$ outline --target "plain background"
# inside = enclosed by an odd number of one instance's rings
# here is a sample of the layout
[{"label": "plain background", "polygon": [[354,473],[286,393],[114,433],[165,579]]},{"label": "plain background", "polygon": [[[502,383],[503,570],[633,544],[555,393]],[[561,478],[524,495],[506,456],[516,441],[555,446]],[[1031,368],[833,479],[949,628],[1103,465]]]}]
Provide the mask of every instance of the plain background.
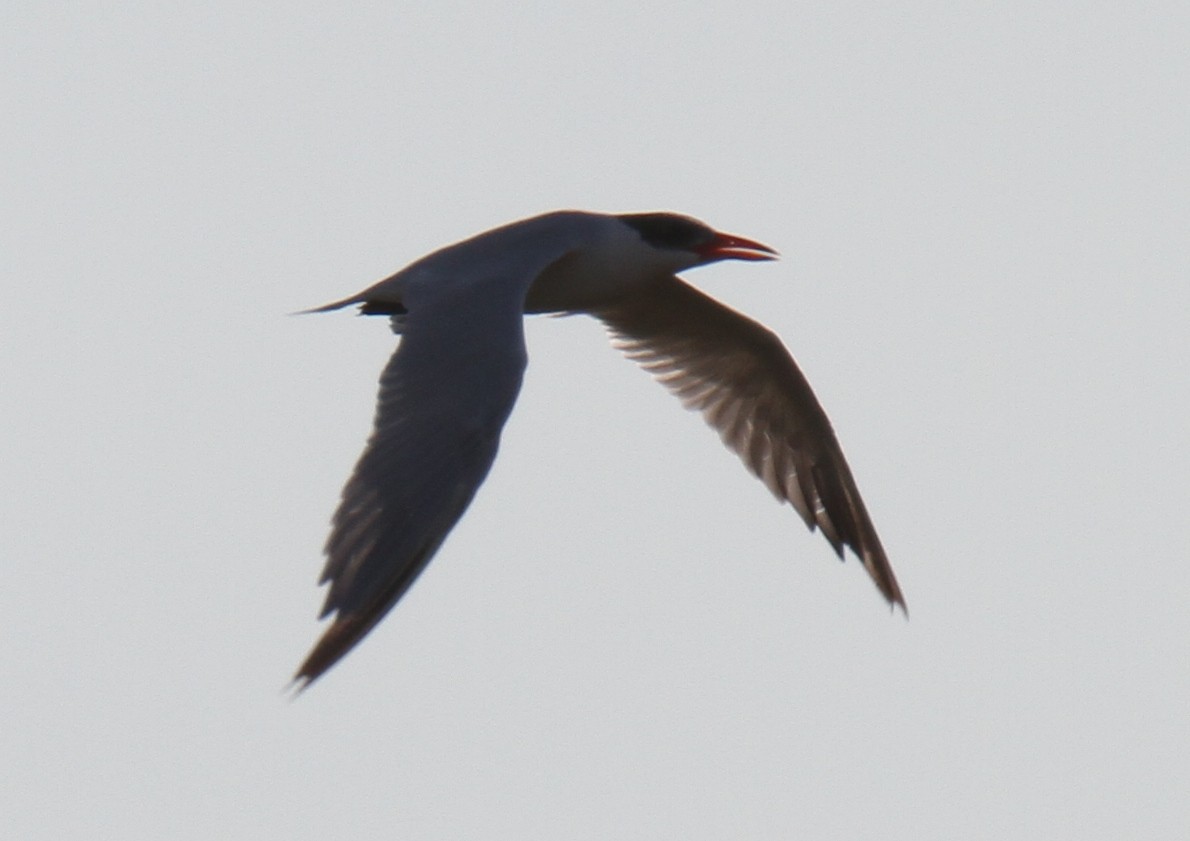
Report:
[{"label": "plain background", "polygon": [[[1190,577],[1187,546],[1190,313],[1190,14],[1183,3],[649,3],[63,4],[8,2],[0,14],[2,333],[0,683],[0,809],[7,838],[786,839],[1182,838],[1190,823]],[[326,678],[294,701],[283,687],[316,635],[321,545],[338,492],[369,430],[376,378],[395,342],[382,319],[285,314],[352,293],[429,250],[499,223],[559,207],[678,210],[781,249],[781,263],[706,267],[688,279],[778,330],[803,366],[832,418],[907,595],[911,620],[890,613],[854,559],[843,565],[722,448],[712,432],[608,346],[597,324],[582,318],[532,320],[528,379],[491,478],[422,580],[374,634]]]}]

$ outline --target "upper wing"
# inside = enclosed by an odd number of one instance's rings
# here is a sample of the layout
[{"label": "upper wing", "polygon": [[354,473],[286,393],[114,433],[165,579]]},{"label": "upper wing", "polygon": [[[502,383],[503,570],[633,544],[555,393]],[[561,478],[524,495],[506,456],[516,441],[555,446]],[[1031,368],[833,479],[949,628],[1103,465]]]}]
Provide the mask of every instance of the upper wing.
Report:
[{"label": "upper wing", "polygon": [[298,670],[295,681],[303,686],[318,678],[369,632],[406,592],[466,509],[496,456],[500,433],[517,397],[526,360],[522,310],[524,293],[476,283],[475,288],[410,303],[399,346],[382,373],[373,432],[344,490],[325,549],[327,560],[320,583],[331,583],[321,616],[335,613],[334,620]]},{"label": "upper wing", "polygon": [[844,544],[855,552],[888,602],[905,607],[903,596],[827,417],[800,370],[777,336],[766,328],[672,276],[618,304],[593,311],[609,327],[615,345],[650,372],[689,408],[697,409],[779,500],[791,502],[811,529],[820,528],[841,558]]}]

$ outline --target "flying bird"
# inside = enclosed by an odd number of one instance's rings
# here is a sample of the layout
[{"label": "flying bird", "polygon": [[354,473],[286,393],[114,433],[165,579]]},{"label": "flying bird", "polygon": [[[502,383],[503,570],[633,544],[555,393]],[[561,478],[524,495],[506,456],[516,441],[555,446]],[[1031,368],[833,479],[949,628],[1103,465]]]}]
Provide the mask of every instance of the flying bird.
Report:
[{"label": "flying bird", "polygon": [[689,408],[696,409],[780,501],[790,503],[812,531],[819,528],[841,559],[846,546],[855,553],[889,604],[905,607],[903,596],[828,419],[799,368],[778,337],[767,328],[688,285],[675,273],[722,260],[775,260],[776,251],[751,239],[718,232],[696,219],[671,213],[609,214],[561,210],[508,224],[429,254],[356,295],[306,312],[322,312],[357,305],[361,314],[389,316],[400,343],[381,375],[373,431],[344,489],[325,548],[326,563],[319,583],[330,584],[320,618],[334,618],[294,676],[299,689],[320,677],[358,643],[402,598],[463,514],[495,460],[501,431],[517,398],[527,360],[522,316],[540,313],[588,313],[605,323],[615,346],[649,372]]}]

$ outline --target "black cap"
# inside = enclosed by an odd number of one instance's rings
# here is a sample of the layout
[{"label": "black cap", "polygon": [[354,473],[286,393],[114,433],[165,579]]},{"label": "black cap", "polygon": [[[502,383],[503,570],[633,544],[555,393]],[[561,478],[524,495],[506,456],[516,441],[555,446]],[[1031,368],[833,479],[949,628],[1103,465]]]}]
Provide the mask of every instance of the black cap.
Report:
[{"label": "black cap", "polygon": [[671,213],[653,212],[648,213],[623,214],[618,217],[638,232],[645,243],[660,249],[670,249],[696,252],[713,241],[717,235],[715,231],[703,223],[689,217]]}]

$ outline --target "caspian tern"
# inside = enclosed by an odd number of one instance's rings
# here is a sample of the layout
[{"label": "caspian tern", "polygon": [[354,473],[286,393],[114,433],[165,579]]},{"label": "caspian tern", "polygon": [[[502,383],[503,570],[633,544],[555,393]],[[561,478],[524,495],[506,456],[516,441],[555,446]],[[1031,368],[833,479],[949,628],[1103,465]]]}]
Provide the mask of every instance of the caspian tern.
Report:
[{"label": "caspian tern", "polygon": [[322,312],[358,304],[361,314],[389,315],[400,343],[381,375],[373,432],[342,494],[325,549],[327,561],[319,583],[330,584],[320,619],[334,614],[333,620],[297,672],[294,683],[303,688],[326,672],[380,621],[415,581],[466,509],[494,461],[501,431],[516,400],[527,360],[522,316],[534,313],[589,313],[606,324],[614,344],[704,418],[780,501],[791,503],[811,530],[820,529],[841,559],[845,545],[854,552],[891,606],[906,604],[828,419],[793,359],[774,332],[686,284],[674,273],[721,260],[770,261],[777,252],[758,242],[716,231],[696,219],[670,213],[606,214],[563,210],[515,222],[436,251],[356,295],[308,312]]}]

